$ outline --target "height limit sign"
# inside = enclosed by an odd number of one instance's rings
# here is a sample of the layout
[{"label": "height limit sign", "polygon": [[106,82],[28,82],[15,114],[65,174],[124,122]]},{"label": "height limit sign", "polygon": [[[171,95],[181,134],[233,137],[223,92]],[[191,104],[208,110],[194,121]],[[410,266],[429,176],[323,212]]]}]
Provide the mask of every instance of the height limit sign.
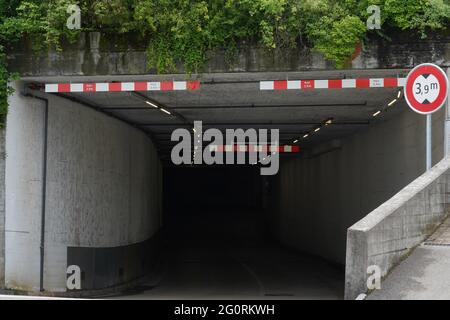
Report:
[{"label": "height limit sign", "polygon": [[442,107],[445,103],[447,99],[449,83],[446,73],[440,68],[433,64],[426,63],[418,66],[411,70],[406,79],[404,90],[405,99],[410,108],[414,111],[420,114],[426,115],[426,169],[429,170],[432,165],[432,124],[431,115]]},{"label": "height limit sign", "polygon": [[406,80],[406,84],[404,90],[405,99],[410,108],[414,111],[421,114],[430,114],[435,112],[441,108],[445,104],[448,93],[448,79],[446,73],[439,67],[433,64],[426,63],[415,67],[409,74]]}]

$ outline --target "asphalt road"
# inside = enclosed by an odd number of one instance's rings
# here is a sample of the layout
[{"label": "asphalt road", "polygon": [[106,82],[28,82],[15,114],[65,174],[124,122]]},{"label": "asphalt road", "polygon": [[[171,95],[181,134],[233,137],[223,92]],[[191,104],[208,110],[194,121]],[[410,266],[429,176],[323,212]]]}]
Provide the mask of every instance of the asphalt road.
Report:
[{"label": "asphalt road", "polygon": [[341,299],[343,292],[342,273],[322,261],[309,257],[296,255],[276,247],[262,246],[247,248],[236,249],[228,248],[184,248],[170,253],[163,265],[163,273],[157,281],[150,281],[142,286],[142,291],[131,294],[124,293],[120,298],[129,299],[265,299]]},{"label": "asphalt road", "polygon": [[344,277],[343,271],[318,258],[302,255],[269,241],[265,236],[260,220],[251,215],[234,212],[223,215],[228,218],[218,221],[216,216],[212,222],[208,220],[210,216],[200,215],[193,220],[184,221],[172,229],[165,246],[159,269],[153,278],[132,292],[126,292],[116,298],[125,299],[343,299]]}]

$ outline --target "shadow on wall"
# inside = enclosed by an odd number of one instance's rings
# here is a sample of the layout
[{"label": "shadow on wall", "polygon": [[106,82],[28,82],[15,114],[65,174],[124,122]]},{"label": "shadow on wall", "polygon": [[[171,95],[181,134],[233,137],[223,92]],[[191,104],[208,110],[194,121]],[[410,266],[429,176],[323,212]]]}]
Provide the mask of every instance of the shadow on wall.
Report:
[{"label": "shadow on wall", "polygon": [[109,248],[77,247],[67,247],[67,261],[68,265],[78,265],[82,271],[81,276],[81,287],[85,290],[96,290],[110,288],[136,280],[147,275],[155,268],[160,246],[160,234],[158,233],[146,241],[126,246],[113,247]]}]

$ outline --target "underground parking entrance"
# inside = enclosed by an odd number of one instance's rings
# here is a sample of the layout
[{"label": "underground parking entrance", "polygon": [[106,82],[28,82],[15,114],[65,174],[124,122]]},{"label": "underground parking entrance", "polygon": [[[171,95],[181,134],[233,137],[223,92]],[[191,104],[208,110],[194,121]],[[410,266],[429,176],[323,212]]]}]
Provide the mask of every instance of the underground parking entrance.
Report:
[{"label": "underground parking entrance", "polygon": [[[103,295],[114,290],[113,296],[123,298],[246,298],[341,299],[344,294],[344,272],[347,228],[392,196],[425,170],[424,119],[408,110],[402,95],[400,75],[406,70],[360,70],[298,73],[216,74],[204,75],[200,81],[184,81],[178,76],[131,77],[73,77],[29,78],[15,84],[17,92],[11,97],[6,134],[6,171],[5,284],[8,289],[60,294]],[[202,121],[204,129],[279,130],[279,146],[299,147],[299,152],[279,152],[279,170],[274,175],[261,175],[262,164],[173,164],[171,153],[177,142],[172,140],[172,133],[181,127],[195,137],[194,121]],[[443,111],[433,115],[434,161],[442,159]],[[80,268],[80,286],[70,291],[67,287],[70,265]],[[287,81],[270,81],[287,78],[299,80]]]},{"label": "underground parking entrance", "polygon": [[343,271],[324,260],[310,255],[300,254],[294,250],[280,244],[274,237],[269,213],[269,179],[261,176],[258,168],[247,166],[226,166],[208,167],[168,167],[163,169],[163,241],[161,254],[162,272],[158,281],[151,285],[153,289],[140,292],[141,296],[151,298],[262,298],[266,297],[301,298],[318,298],[331,299],[342,298],[343,286]]}]

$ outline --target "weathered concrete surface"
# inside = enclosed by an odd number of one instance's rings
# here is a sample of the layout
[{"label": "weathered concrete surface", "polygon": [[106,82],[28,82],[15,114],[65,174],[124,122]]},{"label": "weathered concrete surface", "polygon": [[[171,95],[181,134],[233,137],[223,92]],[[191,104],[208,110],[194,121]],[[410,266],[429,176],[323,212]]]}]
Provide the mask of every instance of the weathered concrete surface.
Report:
[{"label": "weathered concrete surface", "polygon": [[[145,241],[154,235],[160,227],[161,166],[156,151],[150,139],[142,132],[120,121],[73,102],[54,96],[46,96],[49,100],[47,186],[45,232],[44,288],[49,291],[65,291],[66,272],[68,255],[67,247],[115,248]],[[39,250],[41,225],[43,119],[43,101],[21,96],[19,87],[10,99],[10,109],[7,121],[6,144],[6,242],[5,255],[6,259],[5,274],[7,288],[33,291],[39,288]]]},{"label": "weathered concrete surface", "polygon": [[5,223],[5,137],[5,133],[4,129],[0,129],[0,288],[4,288],[4,262],[5,264],[4,255],[5,235],[4,231]]},{"label": "weathered concrete surface", "polygon": [[424,244],[428,245],[439,246],[449,246],[450,248],[450,218],[448,218],[442,223],[433,235],[428,238]]},{"label": "weathered concrete surface", "polygon": [[[8,62],[10,70],[18,72],[23,76],[94,75],[102,75],[153,74],[157,71],[148,69],[145,46],[146,40],[140,39],[135,35],[102,35],[98,33],[81,34],[76,44],[64,44],[62,53],[52,52],[33,53],[31,41],[24,41],[9,49]],[[410,68],[422,62],[433,62],[443,67],[450,66],[450,35],[437,35],[431,36],[426,39],[420,39],[418,35],[407,33],[394,33],[391,41],[384,40],[379,38],[373,38],[360,46],[356,47],[353,61],[349,62],[347,69],[357,69]],[[243,72],[294,71],[317,70],[327,70],[334,69],[333,64],[325,60],[323,56],[310,48],[304,47],[296,49],[284,49],[271,51],[252,45],[240,45],[236,59],[232,64],[227,62],[225,50],[210,52],[208,62],[200,73]],[[183,66],[179,66],[173,73],[184,74]]]},{"label": "weathered concrete surface", "polygon": [[[283,243],[299,250],[315,254],[342,265],[345,264],[346,241],[348,228],[387,200],[425,171],[425,118],[409,110],[410,109],[402,102],[394,107],[400,108],[399,113],[389,119],[373,123],[350,137],[320,145],[302,158],[291,159],[280,164],[280,171],[270,192],[275,198],[271,225],[275,234]],[[443,157],[443,126],[444,109],[433,115],[433,158],[436,164]],[[325,128],[319,134],[327,133]]]},{"label": "weathered concrete surface", "polygon": [[414,250],[412,254],[404,261],[397,266],[382,284],[381,290],[375,290],[368,296],[367,300],[450,300],[450,278],[448,274],[450,267],[450,247],[430,246],[420,246]]},{"label": "weathered concrete surface", "polygon": [[450,278],[447,273],[450,268],[450,218],[447,218],[438,228],[422,245],[418,247],[387,276],[382,285],[380,290],[376,290],[369,294],[368,300],[398,300],[402,299],[415,300],[450,300]]},{"label": "weathered concrete surface", "polygon": [[367,267],[373,265],[379,266],[383,277],[415,247],[427,238],[447,215],[450,204],[448,197],[448,192],[450,185],[450,158],[445,158],[430,170],[422,175],[407,186],[364,218],[349,228],[347,242],[346,273],[346,290],[345,295],[346,299],[353,299],[359,294],[367,291],[366,283],[367,279]]},{"label": "weathered concrete surface", "polygon": [[[7,155],[6,159],[5,188],[6,199],[5,204],[5,283],[6,287],[18,287],[28,290],[39,291],[40,249],[41,190],[42,174],[42,125],[44,105],[42,101],[26,99],[16,94],[9,97],[10,108],[7,120],[6,141],[6,147]],[[25,117],[20,116],[21,112],[27,113]],[[13,166],[10,170],[9,165]]]}]

